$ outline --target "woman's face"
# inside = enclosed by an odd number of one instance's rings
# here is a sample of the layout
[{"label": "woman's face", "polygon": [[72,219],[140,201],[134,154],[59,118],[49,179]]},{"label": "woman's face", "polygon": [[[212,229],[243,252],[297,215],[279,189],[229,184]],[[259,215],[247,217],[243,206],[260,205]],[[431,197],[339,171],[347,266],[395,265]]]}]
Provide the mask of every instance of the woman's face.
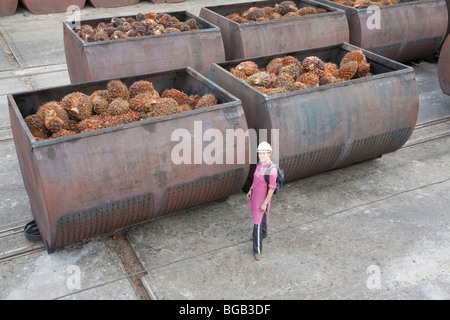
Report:
[{"label": "woman's face", "polygon": [[270,160],[271,153],[269,152],[258,152],[258,156],[260,161],[263,163],[264,163],[269,160]]}]

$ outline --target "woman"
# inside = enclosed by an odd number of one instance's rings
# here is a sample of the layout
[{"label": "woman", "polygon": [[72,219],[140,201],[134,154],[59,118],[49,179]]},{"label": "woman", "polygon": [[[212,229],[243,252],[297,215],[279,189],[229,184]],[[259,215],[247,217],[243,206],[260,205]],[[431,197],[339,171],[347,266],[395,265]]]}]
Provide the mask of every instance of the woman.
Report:
[{"label": "woman", "polygon": [[248,206],[252,211],[254,223],[253,234],[253,248],[255,259],[260,261],[262,246],[262,239],[267,237],[267,223],[272,195],[276,187],[276,181],[278,173],[277,168],[273,167],[270,171],[269,180],[269,185],[267,186],[265,175],[266,171],[272,163],[271,158],[270,160],[272,149],[268,142],[261,142],[258,147],[257,150],[259,162],[254,173],[253,182],[247,195],[247,197],[250,201]]}]

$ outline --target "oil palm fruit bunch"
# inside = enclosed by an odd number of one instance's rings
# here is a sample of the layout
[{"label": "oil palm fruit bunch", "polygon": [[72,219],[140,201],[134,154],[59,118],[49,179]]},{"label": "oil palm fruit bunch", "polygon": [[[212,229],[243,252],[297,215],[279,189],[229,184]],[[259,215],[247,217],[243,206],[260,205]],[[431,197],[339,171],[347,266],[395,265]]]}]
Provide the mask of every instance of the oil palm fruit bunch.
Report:
[{"label": "oil palm fruit bunch", "polygon": [[[306,15],[324,13],[328,11],[323,8],[316,8],[311,6],[297,7],[296,3],[292,1],[283,1],[272,6],[258,7],[252,7],[240,13],[234,12],[225,17],[237,23],[246,23],[254,21],[273,20],[282,18],[286,18]],[[382,0],[385,1],[391,1],[389,0]]]},{"label": "oil palm fruit bunch", "polygon": [[151,82],[145,81],[137,81],[131,84],[129,88],[120,80],[111,80],[107,84],[105,89],[95,91],[90,95],[80,92],[73,92],[66,95],[59,101],[50,101],[40,106],[35,114],[28,115],[24,120],[33,136],[37,141],[53,138],[120,125],[149,118],[174,114],[200,108],[204,108],[218,104],[217,98],[212,94],[199,95],[193,94],[189,95],[175,88],[168,88],[160,95]]}]

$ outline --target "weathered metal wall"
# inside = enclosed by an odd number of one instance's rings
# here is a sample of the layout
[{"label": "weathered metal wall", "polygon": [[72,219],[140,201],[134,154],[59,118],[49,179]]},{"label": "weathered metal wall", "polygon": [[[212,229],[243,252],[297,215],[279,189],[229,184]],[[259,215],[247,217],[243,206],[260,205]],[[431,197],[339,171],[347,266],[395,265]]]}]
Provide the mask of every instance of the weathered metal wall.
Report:
[{"label": "weathered metal wall", "polygon": [[438,77],[440,86],[442,90],[445,94],[450,95],[450,36],[448,36],[442,47],[440,53],[438,63]]}]

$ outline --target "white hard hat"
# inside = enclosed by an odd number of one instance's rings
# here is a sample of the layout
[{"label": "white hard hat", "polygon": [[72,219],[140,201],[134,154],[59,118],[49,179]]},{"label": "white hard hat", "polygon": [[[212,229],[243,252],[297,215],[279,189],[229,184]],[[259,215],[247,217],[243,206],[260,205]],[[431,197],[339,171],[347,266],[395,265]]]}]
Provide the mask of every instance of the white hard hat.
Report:
[{"label": "white hard hat", "polygon": [[271,148],[270,144],[265,141],[263,142],[261,142],[258,146],[257,150],[255,151],[260,152],[272,152],[272,148]]}]

